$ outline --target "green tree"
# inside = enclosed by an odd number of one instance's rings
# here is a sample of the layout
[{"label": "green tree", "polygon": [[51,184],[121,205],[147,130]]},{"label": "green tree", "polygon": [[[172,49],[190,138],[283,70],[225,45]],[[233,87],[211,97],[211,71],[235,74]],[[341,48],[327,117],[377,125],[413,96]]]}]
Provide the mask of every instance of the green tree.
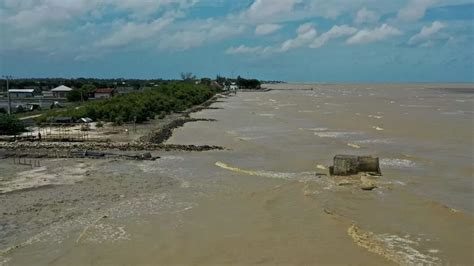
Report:
[{"label": "green tree", "polygon": [[19,119],[12,115],[4,114],[0,114],[0,135],[15,135],[17,134],[25,131],[25,127],[24,125]]},{"label": "green tree", "polygon": [[187,82],[191,82],[195,80],[196,80],[196,76],[194,75],[190,72],[183,72],[180,74],[183,81]]},{"label": "green tree", "polygon": [[92,93],[96,88],[96,86],[92,84],[85,84],[79,89],[75,89],[72,91],[68,93],[67,97],[68,101],[73,102],[78,102],[87,101],[90,93]]}]

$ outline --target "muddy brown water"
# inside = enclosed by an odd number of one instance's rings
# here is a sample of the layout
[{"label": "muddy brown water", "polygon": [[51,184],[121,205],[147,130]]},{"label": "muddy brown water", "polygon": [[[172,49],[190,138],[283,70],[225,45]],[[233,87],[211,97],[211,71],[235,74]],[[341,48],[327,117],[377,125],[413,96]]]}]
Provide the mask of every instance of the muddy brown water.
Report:
[{"label": "muddy brown water", "polygon": [[[313,265],[342,264],[370,265],[411,264],[443,264],[472,265],[474,219],[473,168],[473,85],[298,85],[278,84],[274,88],[307,90],[276,90],[264,93],[243,92],[214,104],[212,109],[193,114],[194,118],[216,119],[216,122],[195,122],[175,130],[169,144],[218,145],[229,150],[198,153],[172,152],[159,154],[163,157],[155,162],[124,162],[118,161],[90,162],[66,161],[72,170],[65,171],[65,180],[74,184],[58,184],[62,178],[52,175],[58,166],[49,162],[44,173],[55,182],[48,194],[52,195],[67,186],[71,195],[82,195],[83,211],[69,219],[51,222],[41,230],[18,222],[15,232],[20,232],[19,228],[32,228],[32,233],[4,234],[9,238],[1,243],[0,264],[11,265],[238,265],[261,264]],[[327,167],[335,154],[375,155],[381,158],[383,177],[378,179],[376,190],[362,191],[356,182],[341,186],[328,176],[315,176],[316,172],[327,173]],[[26,169],[14,168],[0,182],[14,184],[14,180],[40,174],[42,170],[25,174]],[[16,201],[31,194],[35,190],[18,192]],[[87,185],[101,184],[93,192]],[[14,196],[5,193],[1,198],[7,200]],[[7,169],[8,162],[2,160],[0,165]],[[90,177],[78,170],[87,168]],[[74,205],[58,210],[62,214]]]}]

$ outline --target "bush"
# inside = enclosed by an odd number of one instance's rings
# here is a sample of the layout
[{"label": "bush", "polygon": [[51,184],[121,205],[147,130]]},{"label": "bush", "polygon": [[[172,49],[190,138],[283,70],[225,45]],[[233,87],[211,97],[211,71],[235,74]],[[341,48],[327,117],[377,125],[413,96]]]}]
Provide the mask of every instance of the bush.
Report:
[{"label": "bush", "polygon": [[77,89],[75,89],[71,91],[67,94],[67,100],[70,102],[79,102],[83,100],[87,100],[87,95],[83,95],[81,90]]},{"label": "bush", "polygon": [[2,114],[0,114],[0,135],[15,135],[26,131],[24,125],[19,119],[12,115]]},{"label": "bush", "polygon": [[72,117],[76,119],[83,117],[89,117],[95,120],[100,120],[120,124],[135,121],[139,123],[147,120],[163,113],[169,114],[173,112],[182,111],[194,105],[200,104],[211,98],[217,92],[209,86],[184,83],[171,83],[156,88],[150,89],[140,92],[133,92],[128,94],[115,96],[115,97],[101,101],[89,102],[78,108],[68,108],[63,112],[49,112],[37,119],[39,123],[47,121],[49,117],[61,116]]},{"label": "bush", "polygon": [[100,121],[99,120],[96,124],[97,129],[98,128],[102,128],[104,126],[102,122]]}]

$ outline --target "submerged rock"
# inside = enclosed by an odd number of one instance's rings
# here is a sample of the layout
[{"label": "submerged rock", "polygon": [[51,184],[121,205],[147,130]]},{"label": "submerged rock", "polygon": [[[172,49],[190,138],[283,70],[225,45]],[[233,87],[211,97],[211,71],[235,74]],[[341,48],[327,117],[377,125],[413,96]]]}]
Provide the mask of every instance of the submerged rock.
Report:
[{"label": "submerged rock", "polygon": [[370,191],[376,188],[377,188],[376,182],[373,180],[372,180],[367,176],[361,176],[361,180],[360,178],[361,184],[361,189],[363,190]]}]

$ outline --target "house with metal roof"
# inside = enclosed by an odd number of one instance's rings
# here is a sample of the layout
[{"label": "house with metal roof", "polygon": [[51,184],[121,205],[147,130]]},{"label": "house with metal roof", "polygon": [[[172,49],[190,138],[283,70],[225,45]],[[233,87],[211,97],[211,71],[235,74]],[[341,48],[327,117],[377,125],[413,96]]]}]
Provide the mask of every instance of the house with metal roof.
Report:
[{"label": "house with metal roof", "polygon": [[94,98],[98,99],[109,98],[113,97],[117,92],[116,93],[116,89],[112,88],[99,88],[94,91]]},{"label": "house with metal roof", "polygon": [[36,91],[33,89],[9,89],[8,92],[11,98],[28,98],[33,97],[36,95]]},{"label": "house with metal roof", "polygon": [[55,88],[50,91],[53,93],[53,97],[58,98],[67,98],[68,93],[70,93],[73,89],[63,85],[60,86]]}]

